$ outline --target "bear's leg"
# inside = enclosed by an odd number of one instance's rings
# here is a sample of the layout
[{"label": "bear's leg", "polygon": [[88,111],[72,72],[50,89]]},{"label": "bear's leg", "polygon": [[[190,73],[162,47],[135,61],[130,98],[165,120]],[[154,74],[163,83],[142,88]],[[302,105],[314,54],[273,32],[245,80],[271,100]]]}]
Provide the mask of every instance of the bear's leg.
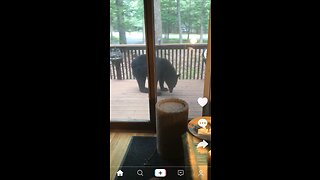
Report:
[{"label": "bear's leg", "polygon": [[[141,79],[137,79],[139,86],[139,88],[140,92],[147,93],[149,92],[149,89],[145,87],[146,79],[139,78]],[[157,91],[157,96],[161,96],[161,92]]]},{"label": "bear's leg", "polygon": [[[146,78],[137,78],[137,80],[139,87],[140,92],[147,93],[148,93],[148,88],[145,87],[145,84]],[[161,94],[161,92],[157,91],[157,95],[160,96]]]},{"label": "bear's leg", "polygon": [[145,87],[145,84],[146,78],[137,78],[137,80],[140,92],[147,93],[148,93],[148,88]]},{"label": "bear's leg", "polygon": [[164,81],[161,77],[159,80],[159,83],[161,91],[168,91],[168,89],[164,87]]}]

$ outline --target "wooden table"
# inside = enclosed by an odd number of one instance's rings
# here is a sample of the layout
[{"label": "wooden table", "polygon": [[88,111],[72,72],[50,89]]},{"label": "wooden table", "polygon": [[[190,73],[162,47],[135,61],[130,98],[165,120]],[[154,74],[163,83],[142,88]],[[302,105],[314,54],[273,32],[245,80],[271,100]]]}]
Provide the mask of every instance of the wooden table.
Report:
[{"label": "wooden table", "polygon": [[[198,142],[199,144],[202,140],[197,138],[190,133],[188,131],[183,137],[185,143],[184,144],[184,149],[186,166],[190,166],[190,174],[188,178],[191,179],[196,180],[194,179],[201,180],[208,180],[208,153],[211,149],[211,143],[207,141],[208,142],[208,146],[206,148],[202,148],[202,147],[197,148]],[[203,172],[201,176],[199,172]]]}]

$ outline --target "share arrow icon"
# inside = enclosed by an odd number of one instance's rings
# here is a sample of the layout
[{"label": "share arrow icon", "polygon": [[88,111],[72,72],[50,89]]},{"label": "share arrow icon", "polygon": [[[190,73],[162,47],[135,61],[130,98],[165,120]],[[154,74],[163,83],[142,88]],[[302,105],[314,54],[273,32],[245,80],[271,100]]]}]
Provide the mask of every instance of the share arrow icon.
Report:
[{"label": "share arrow icon", "polygon": [[197,148],[201,147],[204,148],[209,144],[204,140],[198,144],[197,147]]}]

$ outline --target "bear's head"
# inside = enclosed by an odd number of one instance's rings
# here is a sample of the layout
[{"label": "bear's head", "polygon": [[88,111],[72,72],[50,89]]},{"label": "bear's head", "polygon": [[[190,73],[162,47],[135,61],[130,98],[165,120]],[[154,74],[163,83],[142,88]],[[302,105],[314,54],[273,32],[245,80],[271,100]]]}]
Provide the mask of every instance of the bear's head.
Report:
[{"label": "bear's head", "polygon": [[166,81],[166,83],[169,89],[169,91],[171,94],[173,90],[177,83],[178,79],[180,75],[181,74],[178,74],[173,77],[169,79],[171,80]]}]

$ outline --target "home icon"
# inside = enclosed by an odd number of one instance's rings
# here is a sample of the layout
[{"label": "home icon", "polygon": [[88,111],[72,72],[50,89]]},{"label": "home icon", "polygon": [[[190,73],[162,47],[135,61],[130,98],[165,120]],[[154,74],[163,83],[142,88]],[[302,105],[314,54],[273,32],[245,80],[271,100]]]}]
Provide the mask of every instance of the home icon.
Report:
[{"label": "home icon", "polygon": [[120,171],[116,171],[118,172],[116,173],[118,177],[121,176],[123,176],[123,171],[119,170]]}]

